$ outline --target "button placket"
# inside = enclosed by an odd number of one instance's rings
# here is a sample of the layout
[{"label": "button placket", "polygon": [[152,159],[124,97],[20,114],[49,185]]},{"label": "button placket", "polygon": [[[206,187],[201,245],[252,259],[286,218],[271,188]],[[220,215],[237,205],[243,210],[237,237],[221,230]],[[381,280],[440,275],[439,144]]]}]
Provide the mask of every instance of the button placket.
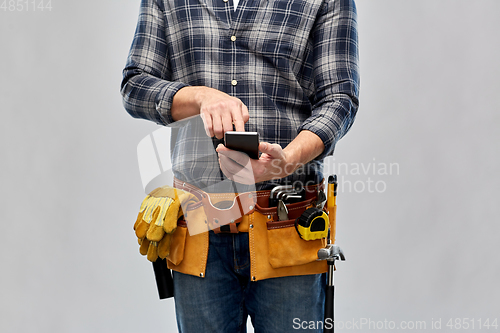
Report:
[{"label": "button placket", "polygon": [[[236,42],[239,37],[237,37],[237,29],[239,25],[239,22],[241,18],[241,10],[231,12],[233,19],[231,23],[229,36],[231,47],[231,59],[232,57],[231,66],[231,80],[232,92],[236,94],[240,89],[236,89],[236,86],[240,84],[237,79],[239,78],[238,74],[237,53],[237,46]],[[238,7],[242,7],[244,1],[240,0]]]},{"label": "button placket", "polygon": [[233,30],[230,38],[231,42],[231,53],[232,59],[231,70],[232,78],[231,83],[232,87],[236,87],[238,83],[236,79],[236,70],[237,66],[236,61],[236,47],[235,43],[236,39],[236,34],[234,30]]}]

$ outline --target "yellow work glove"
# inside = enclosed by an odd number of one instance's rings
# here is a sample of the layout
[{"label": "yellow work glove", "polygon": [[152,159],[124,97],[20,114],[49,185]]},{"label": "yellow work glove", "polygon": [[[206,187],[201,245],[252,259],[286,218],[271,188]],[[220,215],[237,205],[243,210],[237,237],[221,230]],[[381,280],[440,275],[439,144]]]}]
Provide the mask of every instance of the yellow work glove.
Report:
[{"label": "yellow work glove", "polygon": [[[164,186],[154,190],[143,200],[134,228],[140,247],[140,253],[147,256],[148,261],[155,262],[159,256],[163,259],[169,256],[172,236],[177,227],[177,221],[183,214],[182,207],[185,207],[198,201],[194,195],[188,192],[168,186]],[[188,215],[196,215],[197,219],[204,219],[204,212],[202,207],[198,208]]]}]

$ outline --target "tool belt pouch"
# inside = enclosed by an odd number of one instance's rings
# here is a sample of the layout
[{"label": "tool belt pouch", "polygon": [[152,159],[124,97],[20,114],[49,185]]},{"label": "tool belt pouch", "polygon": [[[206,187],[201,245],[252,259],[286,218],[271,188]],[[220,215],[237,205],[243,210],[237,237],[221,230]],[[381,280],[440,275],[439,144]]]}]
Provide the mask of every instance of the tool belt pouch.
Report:
[{"label": "tool belt pouch", "polygon": [[187,225],[178,224],[178,226],[172,236],[172,240],[170,246],[170,253],[167,259],[170,262],[175,265],[179,265],[184,258],[185,246],[187,234]]},{"label": "tool belt pouch", "polygon": [[[267,226],[268,252],[268,259],[272,268],[278,268],[295,266],[307,264],[318,260],[318,249],[325,247],[326,241],[322,239],[306,241],[300,237],[296,229],[295,224],[296,219],[308,208],[312,206],[311,204],[312,200],[308,200],[303,202],[287,205],[289,213],[290,220],[284,221],[275,221],[274,218],[266,222]],[[256,207],[263,214],[274,217],[276,216],[276,208],[264,208]]]},{"label": "tool belt pouch", "polygon": [[[255,199],[253,194],[249,192],[243,193],[236,196],[233,193],[209,194],[189,184],[174,180],[174,185],[177,189],[191,193],[196,198],[183,210],[184,218],[179,219],[177,224],[178,226],[173,235],[170,254],[167,258],[168,267],[173,270],[192,275],[201,277],[205,277],[209,243],[209,230],[214,230],[219,229],[221,225],[230,227],[231,232],[237,228],[237,224],[243,220],[243,216],[247,216],[254,212]],[[229,208],[221,208],[214,206],[222,202],[227,203],[229,200],[231,204]]]}]

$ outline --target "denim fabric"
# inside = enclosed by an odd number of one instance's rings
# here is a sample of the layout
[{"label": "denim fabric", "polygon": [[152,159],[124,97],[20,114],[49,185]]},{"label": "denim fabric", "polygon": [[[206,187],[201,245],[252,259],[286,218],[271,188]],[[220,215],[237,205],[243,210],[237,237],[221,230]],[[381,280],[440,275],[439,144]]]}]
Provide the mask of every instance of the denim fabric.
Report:
[{"label": "denim fabric", "polygon": [[[176,272],[174,274],[175,302],[179,332],[184,333],[212,332],[217,333],[231,333],[246,332],[246,317],[250,316],[256,333],[301,332],[296,322],[311,321],[318,322],[323,320],[326,278],[325,274],[275,278],[252,282],[250,278],[250,265],[248,233],[230,234],[214,234],[211,230],[206,275],[205,279]],[[308,333],[322,332],[322,330],[305,329]]]}]

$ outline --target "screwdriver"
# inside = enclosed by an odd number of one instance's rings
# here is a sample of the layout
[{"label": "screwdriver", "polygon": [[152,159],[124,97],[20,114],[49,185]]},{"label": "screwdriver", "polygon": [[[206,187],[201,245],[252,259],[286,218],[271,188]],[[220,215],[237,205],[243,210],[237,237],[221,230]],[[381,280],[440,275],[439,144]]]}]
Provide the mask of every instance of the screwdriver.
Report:
[{"label": "screwdriver", "polygon": [[338,183],[337,182],[337,175],[330,175],[328,179],[327,192],[328,192],[327,203],[327,209],[329,217],[330,222],[331,234],[331,241],[330,239],[331,244],[335,244],[336,222],[336,200]]}]

